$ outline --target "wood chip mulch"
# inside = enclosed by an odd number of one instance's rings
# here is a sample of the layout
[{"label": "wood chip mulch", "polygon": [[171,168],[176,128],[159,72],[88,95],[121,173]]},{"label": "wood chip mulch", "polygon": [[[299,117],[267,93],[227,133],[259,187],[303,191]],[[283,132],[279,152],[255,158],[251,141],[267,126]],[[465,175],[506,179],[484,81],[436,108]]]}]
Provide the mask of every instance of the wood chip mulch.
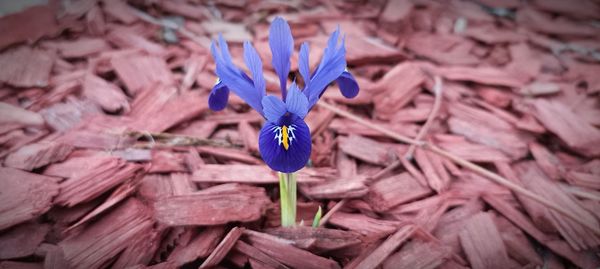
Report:
[{"label": "wood chip mulch", "polygon": [[[473,0],[289,1],[105,0],[51,1],[0,16],[0,268],[526,268],[598,268],[600,264],[600,32],[600,2],[592,0],[567,1],[555,0]],[[207,97],[216,79],[208,45],[219,32],[228,40],[237,66],[244,66],[241,47],[244,40],[253,41],[264,63],[268,92],[277,95],[279,84],[272,68],[267,36],[269,23],[277,15],[289,21],[297,45],[309,41],[313,71],[319,60],[329,34],[338,24],[346,35],[348,67],[358,80],[361,90],[356,99],[345,99],[334,84],[307,118],[313,137],[312,161],[298,174],[298,228],[280,228],[277,177],[259,158],[257,134],[263,119],[234,95],[222,113],[208,110]],[[319,228],[309,227],[320,205],[325,213]],[[293,58],[291,79],[297,73],[297,51]]]}]

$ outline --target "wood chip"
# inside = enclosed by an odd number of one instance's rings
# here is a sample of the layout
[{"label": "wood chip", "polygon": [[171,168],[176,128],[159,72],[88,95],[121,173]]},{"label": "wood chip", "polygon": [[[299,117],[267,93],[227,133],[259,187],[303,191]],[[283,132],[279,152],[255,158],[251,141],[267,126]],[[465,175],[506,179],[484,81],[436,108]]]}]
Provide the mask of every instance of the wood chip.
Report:
[{"label": "wood chip", "polygon": [[464,140],[462,141],[443,142],[438,144],[441,148],[443,148],[448,151],[467,160],[477,162],[508,162],[509,158],[504,153],[497,149],[487,146],[479,144],[474,144]]},{"label": "wood chip", "polygon": [[429,59],[437,63],[448,65],[473,65],[479,62],[478,58],[470,53],[470,51],[474,46],[472,42],[468,40],[452,35],[429,34],[423,33],[415,33],[409,37],[406,43],[406,48],[418,55]]},{"label": "wood chip", "polygon": [[237,251],[246,255],[253,258],[250,261],[252,268],[255,268],[256,264],[258,264],[259,268],[275,268],[282,269],[289,268],[278,261],[272,258],[253,246],[243,242],[244,241],[238,241],[234,247]]},{"label": "wood chip", "polygon": [[405,19],[409,15],[412,10],[414,4],[409,1],[397,0],[391,0],[393,1],[388,1],[384,8],[379,20],[383,22],[393,24],[398,23]]},{"label": "wood chip", "polygon": [[410,102],[421,90],[420,85],[425,81],[425,76],[421,70],[417,65],[409,63],[403,63],[397,65],[383,76],[375,85],[376,89],[381,89],[380,94],[374,97],[375,110],[379,117],[386,119],[390,117],[389,113],[400,109]]},{"label": "wood chip", "polygon": [[276,237],[270,235],[266,235],[258,232],[249,232],[245,234],[250,244],[280,262],[293,268],[341,268],[336,262],[313,254],[307,251],[299,249],[287,243],[283,242]]},{"label": "wood chip", "polygon": [[133,8],[126,3],[118,0],[103,0],[104,4],[104,12],[108,15],[126,24],[130,24],[138,20],[138,18],[135,14]]},{"label": "wood chip", "polygon": [[489,213],[479,213],[469,219],[464,228],[459,235],[461,244],[473,268],[507,268],[509,263],[507,252],[499,232]]},{"label": "wood chip", "polygon": [[368,237],[376,239],[383,237],[392,233],[397,229],[399,222],[387,220],[380,220],[368,217],[364,215],[360,214],[352,214],[340,212],[334,213],[329,220],[329,223],[349,230],[356,231]]},{"label": "wood chip", "polygon": [[35,112],[30,111],[14,105],[2,102],[0,102],[0,123],[5,124],[10,124],[30,126],[31,125],[36,126],[40,126],[44,124],[44,120],[42,116]]},{"label": "wood chip", "polygon": [[[346,37],[347,55],[346,53],[347,62],[351,64],[362,65],[362,64],[386,62],[392,62],[397,61],[403,58],[401,51],[384,43],[379,40],[372,38],[354,35],[351,34]],[[334,91],[331,89],[327,91]],[[345,28],[344,31],[348,31]]]},{"label": "wood chip", "polygon": [[369,192],[366,198],[367,202],[378,212],[384,212],[398,205],[426,196],[431,193],[431,189],[422,185],[417,181],[408,173],[402,173],[397,175],[380,180],[371,185]]},{"label": "wood chip", "polygon": [[523,232],[506,219],[500,216],[495,216],[494,220],[501,234],[502,239],[506,247],[509,257],[515,260],[521,264],[526,265],[530,263],[539,265],[543,264],[542,258],[540,256],[535,250],[533,246]]},{"label": "wood chip", "polygon": [[[560,189],[555,183],[550,181],[537,166],[534,162],[523,162],[516,165],[515,169],[521,178],[528,180],[523,180],[523,184],[532,191],[539,194],[547,199],[551,199],[570,212],[574,213],[581,219],[586,221],[593,227],[600,227],[600,225],[595,217],[586,210],[572,197]],[[555,212],[545,209],[545,213],[550,215],[548,217],[552,223],[575,250],[587,249],[592,248],[600,244],[600,238],[579,224]]]},{"label": "wood chip", "polygon": [[135,176],[142,167],[139,165],[127,163],[120,159],[116,158],[106,158],[100,159],[93,163],[89,164],[90,170],[78,171],[72,176],[68,178],[60,184],[61,191],[55,200],[56,203],[67,206],[73,206],[80,203],[89,201],[94,198]]},{"label": "wood chip", "polygon": [[[436,164],[437,159],[431,158],[434,156],[421,149],[417,149],[414,156],[417,163],[423,172],[424,175],[430,188],[434,190],[439,193],[448,188],[449,180],[446,175],[445,168],[439,167],[439,163]],[[422,192],[424,192],[425,188],[421,186]]]},{"label": "wood chip", "polygon": [[201,232],[187,245],[176,247],[169,256],[168,261],[173,263],[178,266],[180,266],[193,261],[199,258],[205,258],[215,251],[215,249],[219,243],[221,238],[225,234],[225,230],[223,226],[215,226],[211,227],[208,227]]},{"label": "wood chip", "polygon": [[110,45],[104,39],[98,38],[81,38],[76,40],[58,43],[56,46],[60,55],[65,58],[79,58],[93,55],[110,49]]},{"label": "wood chip", "polygon": [[393,155],[390,154],[389,148],[380,143],[370,139],[360,136],[352,135],[348,137],[340,137],[338,145],[343,152],[351,156],[370,163],[384,166],[390,164],[393,160]]},{"label": "wood chip", "polygon": [[431,269],[438,268],[448,257],[450,252],[448,248],[432,242],[415,241],[407,244],[399,251],[389,256],[383,263],[383,268],[387,269],[396,268],[394,269],[427,268]]},{"label": "wood chip", "polygon": [[44,259],[44,269],[57,269],[66,268],[70,265],[68,263],[65,259],[64,254],[61,248],[55,245],[50,245],[49,249],[47,249]]},{"label": "wood chip", "polygon": [[519,135],[512,131],[504,131],[480,125],[468,120],[453,117],[448,120],[448,122],[451,132],[457,134],[465,136],[469,140],[494,148],[501,151],[513,159],[517,159],[523,157],[527,152],[527,145]]},{"label": "wood chip", "polygon": [[172,75],[163,59],[154,56],[138,55],[132,55],[127,57],[118,57],[112,58],[111,63],[120,79],[122,80],[130,94],[135,95],[157,83],[162,83],[165,85],[170,85],[174,84]]},{"label": "wood chip", "polygon": [[2,261],[4,262],[0,262],[0,268],[3,269],[40,269],[44,268],[42,264],[38,263],[30,263],[20,262],[6,261]]},{"label": "wood chip", "polygon": [[11,168],[0,168],[0,172],[3,176],[0,182],[2,191],[0,194],[0,230],[10,227],[14,225],[34,218],[43,214],[49,210],[51,206],[52,200],[59,192],[58,179],[53,177],[30,173]]},{"label": "wood chip", "polygon": [[243,232],[244,228],[235,227],[229,231],[229,232],[223,239],[216,247],[213,251],[202,264],[199,268],[210,268],[220,263],[221,261],[227,254],[236,244],[237,240],[239,239]]},{"label": "wood chip", "polygon": [[19,47],[5,51],[0,54],[0,65],[5,67],[0,73],[0,82],[6,83],[18,87],[48,87],[50,74],[54,61],[54,56],[42,50],[35,50],[25,46],[21,46]]},{"label": "wood chip", "polygon": [[40,224],[33,222],[31,223],[23,224],[15,227],[3,233],[0,237],[0,259],[10,259],[26,257],[32,255],[44,239],[48,232],[49,232],[50,226],[46,224]]},{"label": "wood chip", "polygon": [[[10,14],[3,13],[3,15],[0,19],[0,30],[3,34],[3,37],[0,41],[0,49],[6,48],[7,46],[23,42],[33,42],[43,37],[55,34],[62,29],[57,22],[56,17],[59,5],[51,4],[34,5],[27,8],[20,12],[14,12]],[[16,62],[10,63],[15,64]]]},{"label": "wood chip", "polygon": [[260,218],[265,210],[270,201],[265,194],[264,189],[250,186],[237,188],[230,184],[233,188],[230,190],[221,190],[222,186],[215,187],[191,194],[168,197],[158,200],[154,205],[156,219],[163,224],[172,226],[191,225],[218,225],[236,221],[247,222],[254,221]]},{"label": "wood chip", "polygon": [[464,67],[454,66],[452,67],[443,67],[436,70],[438,74],[450,80],[466,81],[470,81],[488,85],[495,85],[516,88],[520,88],[525,85],[525,81],[520,80],[504,70],[490,67]]},{"label": "wood chip", "polygon": [[103,109],[110,112],[128,112],[130,108],[127,98],[121,89],[99,77],[88,73],[85,77],[83,85],[83,94]]},{"label": "wood chip", "polygon": [[[361,197],[368,193],[368,188],[365,183],[366,178],[362,176],[354,176],[350,178],[339,178],[325,181],[314,184],[310,184],[310,186],[300,185],[300,189],[304,195],[314,199],[324,199],[347,198],[354,198]],[[297,182],[307,182],[306,180]],[[298,178],[304,178],[303,176]]]},{"label": "wood chip", "polygon": [[151,166],[149,170],[150,173],[172,173],[189,172],[185,164],[184,155],[176,153],[172,151],[164,150],[156,150],[151,153],[152,159]]},{"label": "wood chip", "polygon": [[323,228],[319,227],[315,228],[311,227],[298,226],[290,229],[288,228],[275,228],[266,230],[267,233],[283,238],[294,241],[296,246],[307,246],[309,249],[318,253],[331,251],[345,248],[357,245],[361,242],[357,233],[332,229]]},{"label": "wood chip", "polygon": [[598,156],[600,153],[600,131],[588,123],[582,120],[570,109],[562,103],[541,99],[536,99],[533,103],[535,110],[535,116],[544,126],[557,135],[571,148],[587,156]]},{"label": "wood chip", "polygon": [[107,262],[115,257],[122,251],[134,243],[136,238],[145,237],[145,230],[151,229],[153,222],[150,218],[150,213],[148,208],[139,201],[134,199],[129,199],[115,210],[90,226],[81,233],[70,236],[58,244],[63,251],[66,259],[71,267],[100,268]]},{"label": "wood chip", "polygon": [[66,145],[61,143],[49,142],[41,142],[39,143],[34,143],[20,148],[15,152],[7,156],[4,162],[6,166],[30,171],[34,169],[42,167],[55,162],[59,162],[65,159],[70,154],[73,149],[70,145]]},{"label": "wood chip", "polygon": [[508,203],[492,195],[484,196],[485,201],[497,210],[517,226],[536,240],[550,249],[555,253],[567,259],[574,264],[582,268],[592,268],[600,266],[600,260],[592,255],[588,255],[585,253],[577,252],[570,248],[566,242],[556,239],[551,238],[535,227],[535,225],[521,212],[516,209]]},{"label": "wood chip", "polygon": [[145,37],[141,36],[134,32],[125,28],[114,28],[106,37],[110,42],[121,48],[134,48],[139,49],[153,55],[163,55],[167,52],[161,45],[146,39]]},{"label": "wood chip", "polygon": [[231,164],[233,165],[214,165],[208,164],[202,166],[194,172],[191,179],[195,182],[207,182],[222,183],[233,182],[257,184],[274,184],[279,182],[278,177],[272,173],[272,171],[265,166],[259,165]]},{"label": "wood chip", "polygon": [[412,225],[404,225],[398,229],[395,233],[390,236],[378,247],[374,250],[364,259],[353,268],[377,268],[390,254],[410,237],[412,236],[416,229],[416,227]]},{"label": "wood chip", "polygon": [[196,92],[188,92],[178,96],[174,96],[162,106],[158,106],[153,109],[152,113],[147,114],[136,117],[136,120],[129,126],[136,130],[142,130],[152,132],[162,132],[178,124],[189,120],[199,115],[203,112],[208,109],[208,105],[204,96]]}]

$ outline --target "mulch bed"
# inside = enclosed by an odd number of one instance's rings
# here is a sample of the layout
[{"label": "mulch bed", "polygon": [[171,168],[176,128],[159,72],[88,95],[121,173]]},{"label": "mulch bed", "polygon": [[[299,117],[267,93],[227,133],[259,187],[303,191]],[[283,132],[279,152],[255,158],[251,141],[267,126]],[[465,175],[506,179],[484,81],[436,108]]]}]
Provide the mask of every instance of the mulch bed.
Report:
[{"label": "mulch bed", "polygon": [[[0,17],[0,238],[0,268],[526,268],[598,268],[600,264],[600,63],[600,3],[596,1],[527,0],[429,1],[422,0],[354,1],[197,1],[85,0],[77,1],[51,1]],[[268,92],[278,94],[279,83],[272,69],[267,37],[270,20],[281,15],[290,23],[297,47],[304,41],[310,42],[313,71],[319,61],[329,33],[339,24],[346,37],[348,67],[360,83],[360,95],[346,100],[334,84],[306,119],[314,137],[310,164],[299,172],[298,228],[280,228],[277,177],[259,158],[257,133],[264,119],[233,95],[226,110],[214,113],[208,109],[208,94],[216,79],[209,49],[210,39],[222,32],[239,67],[243,67],[242,41],[252,40],[264,63]],[[325,215],[319,228],[309,227],[320,205]],[[297,49],[293,57],[291,78],[297,74]]]}]

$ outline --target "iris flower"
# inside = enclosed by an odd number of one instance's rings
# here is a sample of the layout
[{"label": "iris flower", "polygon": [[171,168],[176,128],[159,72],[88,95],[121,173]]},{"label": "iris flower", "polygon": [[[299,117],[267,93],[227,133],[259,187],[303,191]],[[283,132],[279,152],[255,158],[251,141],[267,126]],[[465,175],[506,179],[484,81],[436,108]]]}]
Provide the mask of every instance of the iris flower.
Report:
[{"label": "iris flower", "polygon": [[211,53],[216,63],[216,72],[218,79],[209,96],[209,107],[216,111],[224,109],[227,104],[229,94],[231,90],[265,118],[265,123],[260,131],[259,140],[259,150],[264,161],[271,169],[284,173],[293,173],[304,167],[309,159],[311,151],[311,136],[309,128],[304,120],[309,111],[317,102],[331,82],[336,81],[343,95],[348,98],[352,98],[357,95],[359,90],[358,85],[353,76],[347,71],[345,56],[344,37],[340,37],[339,26],[330,36],[321,61],[317,68],[311,74],[309,66],[309,47],[307,43],[303,43],[300,48],[298,62],[300,74],[303,78],[304,84],[302,90],[294,81],[288,86],[287,80],[290,69],[290,60],[294,47],[294,43],[290,28],[284,19],[277,17],[271,24],[269,32],[269,43],[272,55],[272,65],[279,78],[281,94],[281,98],[271,95],[266,95],[266,84],[263,73],[263,64],[257,52],[250,42],[246,41],[243,45],[245,63],[251,73],[251,77],[234,65],[227,44],[221,35],[211,45]]}]

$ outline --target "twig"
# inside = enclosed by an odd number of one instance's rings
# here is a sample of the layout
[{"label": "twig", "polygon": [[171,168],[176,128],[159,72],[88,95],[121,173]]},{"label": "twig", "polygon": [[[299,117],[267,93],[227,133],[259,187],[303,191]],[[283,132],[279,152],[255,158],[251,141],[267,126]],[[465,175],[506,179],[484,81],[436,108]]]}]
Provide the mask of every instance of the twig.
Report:
[{"label": "twig", "polygon": [[461,158],[432,144],[408,138],[394,133],[376,124],[370,122],[357,116],[326,103],[322,102],[319,105],[334,112],[339,115],[345,117],[382,133],[398,141],[418,146],[435,153],[452,161],[460,165],[465,168],[484,176],[516,193],[518,193],[528,197],[550,208],[555,210],[561,214],[570,218],[585,227],[586,227],[596,234],[600,236],[600,227],[594,227],[569,211],[559,206],[553,202],[530,191],[516,184],[501,176],[471,162]]},{"label": "twig", "polygon": [[378,171],[372,175],[368,177],[368,181],[374,181],[381,178],[382,177],[389,172],[390,172],[398,167],[402,164],[400,160],[396,160],[394,161],[383,169],[382,169]]},{"label": "twig", "polygon": [[573,195],[581,198],[588,199],[596,201],[600,201],[600,192],[582,188],[580,187],[568,185],[569,184],[560,183],[559,186],[566,192],[573,194]]},{"label": "twig", "polygon": [[594,227],[581,219],[581,218],[559,206],[553,202],[530,191],[497,174],[490,171],[484,168],[450,153],[432,144],[427,144],[422,147],[448,159],[466,168],[486,177],[499,184],[504,186],[513,191],[528,197],[572,219],[591,230],[600,236],[600,231],[599,227]]},{"label": "twig", "polygon": [[328,221],[334,213],[338,211],[348,200],[347,198],[344,198],[330,209],[321,219],[319,226],[320,227],[327,223]]},{"label": "twig", "polygon": [[339,115],[347,118],[364,125],[370,128],[378,131],[396,140],[409,144],[414,144],[421,147],[425,143],[396,133],[383,127],[357,116],[347,111],[343,110],[325,102],[319,102],[318,105],[327,109]]},{"label": "twig", "polygon": [[205,146],[228,147],[239,147],[239,145],[232,144],[231,142],[225,140],[207,139],[190,136],[178,135],[167,133],[152,133],[145,131],[128,131],[123,134],[125,135],[138,138],[141,137],[148,137],[151,141],[148,145],[142,144],[141,147],[147,147],[151,148],[155,146],[168,146],[172,147],[177,146]]},{"label": "twig", "polygon": [[[434,79],[434,87],[433,85],[434,97],[435,97],[433,106],[430,112],[426,121],[419,131],[415,138],[415,140],[421,141],[428,131],[430,127],[437,115],[441,106],[442,96],[442,91],[443,87],[441,78],[439,76],[435,76]],[[417,145],[411,144],[408,149],[404,156],[405,159],[410,160],[413,158],[413,155]]]}]

